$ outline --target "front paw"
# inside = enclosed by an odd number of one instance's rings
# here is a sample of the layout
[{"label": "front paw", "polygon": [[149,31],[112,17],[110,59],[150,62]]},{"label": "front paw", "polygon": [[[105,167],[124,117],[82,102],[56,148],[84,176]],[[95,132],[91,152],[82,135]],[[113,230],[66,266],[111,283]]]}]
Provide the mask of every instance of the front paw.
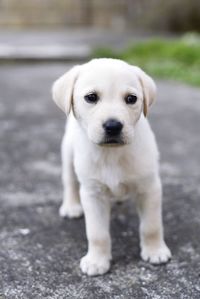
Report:
[{"label": "front paw", "polygon": [[104,256],[97,257],[95,258],[87,254],[82,258],[80,263],[80,267],[83,273],[87,274],[90,276],[101,275],[107,272],[110,268],[110,259]]},{"label": "front paw", "polygon": [[147,261],[153,264],[160,264],[165,263],[169,261],[171,257],[171,253],[169,249],[165,243],[164,243],[159,246],[143,245],[142,247],[141,256],[144,261]]},{"label": "front paw", "polygon": [[66,217],[71,218],[77,218],[81,216],[82,216],[83,212],[83,211],[82,207],[80,203],[68,203],[70,202],[66,203],[64,202],[61,206],[59,210],[59,215],[64,218]]}]

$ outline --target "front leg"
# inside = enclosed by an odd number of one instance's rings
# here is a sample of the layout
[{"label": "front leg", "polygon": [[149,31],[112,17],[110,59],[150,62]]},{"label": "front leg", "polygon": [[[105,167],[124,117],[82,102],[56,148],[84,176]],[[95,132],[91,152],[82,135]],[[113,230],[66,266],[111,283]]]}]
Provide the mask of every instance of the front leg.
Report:
[{"label": "front leg", "polygon": [[80,191],[81,199],[82,206],[84,211],[86,227],[86,232],[88,243],[88,251],[86,255],[81,259],[80,265],[82,272],[91,275],[100,275],[105,273],[109,270],[110,266],[111,254],[111,241],[109,228],[110,226],[110,205],[109,198],[106,198],[106,196],[101,195],[90,188],[82,186]]},{"label": "front leg", "polygon": [[148,261],[154,264],[166,263],[171,257],[171,253],[169,249],[165,243],[163,234],[162,211],[162,188],[160,179],[157,175],[156,177],[147,179],[146,183],[139,184],[138,188],[138,192],[137,205],[139,214],[140,222],[140,238],[141,252],[141,256],[144,261]]},{"label": "front leg", "polygon": [[74,170],[73,159],[73,153],[72,144],[69,142],[71,141],[66,132],[63,138],[61,151],[62,155],[62,172],[63,190],[64,188],[63,197],[63,201],[59,211],[60,216],[63,217],[75,218],[80,217],[83,213],[82,207],[80,203],[79,192],[79,184]]}]

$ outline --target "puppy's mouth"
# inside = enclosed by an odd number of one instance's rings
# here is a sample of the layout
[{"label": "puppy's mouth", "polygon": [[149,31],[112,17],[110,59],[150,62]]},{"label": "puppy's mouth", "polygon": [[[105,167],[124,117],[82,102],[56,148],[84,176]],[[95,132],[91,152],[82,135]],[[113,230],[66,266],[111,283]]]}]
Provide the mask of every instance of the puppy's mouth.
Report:
[{"label": "puppy's mouth", "polygon": [[108,137],[106,138],[99,143],[100,146],[121,146],[126,144],[124,140],[121,138],[113,138],[115,137],[109,138]]}]

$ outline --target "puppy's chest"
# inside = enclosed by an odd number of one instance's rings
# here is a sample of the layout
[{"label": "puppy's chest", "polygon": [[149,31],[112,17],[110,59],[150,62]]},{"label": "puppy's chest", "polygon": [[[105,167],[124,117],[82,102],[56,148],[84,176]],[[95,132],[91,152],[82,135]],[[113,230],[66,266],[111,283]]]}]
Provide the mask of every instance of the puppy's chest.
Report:
[{"label": "puppy's chest", "polygon": [[133,179],[133,166],[128,159],[123,158],[119,159],[119,158],[113,156],[112,158],[108,159],[103,159],[99,161],[94,162],[93,167],[93,174],[94,178],[102,184],[107,186],[112,195],[118,199],[126,198],[130,191],[130,187],[129,189],[130,184]]},{"label": "puppy's chest", "polygon": [[94,182],[95,187],[98,183],[101,190],[101,186],[109,191],[111,196],[115,197],[120,200],[126,197],[130,192],[130,187],[135,178],[135,167],[134,158],[131,154],[121,153],[121,155],[115,152],[105,153],[99,153],[91,152],[84,155],[85,156],[78,154],[81,152],[77,151],[75,154],[75,169],[79,180],[82,184]]}]

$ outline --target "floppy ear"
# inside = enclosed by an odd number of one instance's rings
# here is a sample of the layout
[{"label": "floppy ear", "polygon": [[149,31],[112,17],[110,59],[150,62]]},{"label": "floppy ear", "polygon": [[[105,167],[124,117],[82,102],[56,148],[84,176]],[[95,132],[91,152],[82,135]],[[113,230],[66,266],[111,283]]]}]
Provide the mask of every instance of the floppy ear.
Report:
[{"label": "floppy ear", "polygon": [[52,89],[52,96],[54,101],[58,106],[61,109],[68,115],[70,112],[73,95],[73,91],[74,85],[79,73],[80,66],[75,66],[54,82]]},{"label": "floppy ear", "polygon": [[152,78],[148,75],[141,69],[138,67],[136,67],[134,66],[136,72],[139,78],[140,82],[142,86],[143,92],[143,112],[146,118],[148,111],[148,109],[154,101],[156,97],[156,86]]}]

